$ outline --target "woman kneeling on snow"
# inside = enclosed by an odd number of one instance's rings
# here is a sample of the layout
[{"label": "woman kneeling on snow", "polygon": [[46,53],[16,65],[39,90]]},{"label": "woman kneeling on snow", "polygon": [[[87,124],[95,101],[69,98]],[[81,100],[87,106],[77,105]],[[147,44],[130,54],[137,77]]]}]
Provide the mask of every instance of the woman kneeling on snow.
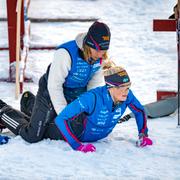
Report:
[{"label": "woman kneeling on snow", "polygon": [[[83,94],[71,103],[65,107],[65,108],[56,118],[51,120],[51,122],[47,122],[44,119],[44,130],[42,135],[42,139],[46,138],[55,139],[62,139],[68,142],[73,149],[84,152],[92,152],[97,149],[91,144],[83,144],[80,142],[93,142],[102,139],[106,137],[110,134],[120,118],[123,114],[128,106],[135,115],[138,130],[139,140],[137,141],[137,145],[143,147],[147,145],[152,145],[152,140],[148,136],[148,132],[145,112],[143,107],[133,94],[131,90],[129,89],[131,84],[130,79],[127,73],[123,68],[119,67],[113,67],[104,71],[106,85],[91,90]],[[20,112],[7,105],[2,101],[0,101],[1,114],[0,115],[2,123],[15,134],[20,135],[27,141],[27,139],[22,136],[23,131],[30,131],[29,135],[33,134],[33,128],[30,127],[33,126],[33,122],[28,122],[24,115]],[[34,133],[38,133],[36,130]],[[36,123],[37,127],[39,125]]]}]

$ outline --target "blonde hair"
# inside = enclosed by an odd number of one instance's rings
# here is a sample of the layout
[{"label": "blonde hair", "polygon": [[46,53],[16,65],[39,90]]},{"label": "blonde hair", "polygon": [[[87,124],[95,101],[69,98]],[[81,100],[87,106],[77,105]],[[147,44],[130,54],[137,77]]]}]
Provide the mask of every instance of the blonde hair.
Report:
[{"label": "blonde hair", "polygon": [[109,59],[105,59],[102,63],[102,65],[101,65],[103,70],[106,70],[112,67],[115,67],[116,65],[113,61],[108,58]]},{"label": "blonde hair", "polygon": [[[87,60],[91,57],[91,53],[90,48],[88,45],[84,44],[83,47],[83,51],[84,59]],[[103,60],[108,59],[107,51],[103,56]]]}]

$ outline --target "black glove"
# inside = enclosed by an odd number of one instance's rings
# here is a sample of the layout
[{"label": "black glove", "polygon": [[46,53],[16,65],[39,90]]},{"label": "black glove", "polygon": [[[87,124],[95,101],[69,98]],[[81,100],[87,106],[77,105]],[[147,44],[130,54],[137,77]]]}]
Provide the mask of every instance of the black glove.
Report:
[{"label": "black glove", "polygon": [[118,123],[121,123],[129,120],[131,117],[128,113],[127,115],[126,115],[123,117],[119,119]]}]

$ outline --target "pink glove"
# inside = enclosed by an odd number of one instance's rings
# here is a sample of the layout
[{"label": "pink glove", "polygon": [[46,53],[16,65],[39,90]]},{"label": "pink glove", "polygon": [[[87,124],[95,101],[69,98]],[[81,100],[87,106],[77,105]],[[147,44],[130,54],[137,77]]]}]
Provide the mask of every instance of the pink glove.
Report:
[{"label": "pink glove", "polygon": [[83,145],[83,143],[81,146],[77,148],[77,150],[85,153],[90,152],[95,152],[96,150],[96,148],[91,144],[87,144]]},{"label": "pink glove", "polygon": [[136,142],[136,146],[140,147],[144,147],[148,145],[152,145],[153,143],[151,139],[147,137],[144,136],[144,137],[139,138],[138,142],[137,140]]}]

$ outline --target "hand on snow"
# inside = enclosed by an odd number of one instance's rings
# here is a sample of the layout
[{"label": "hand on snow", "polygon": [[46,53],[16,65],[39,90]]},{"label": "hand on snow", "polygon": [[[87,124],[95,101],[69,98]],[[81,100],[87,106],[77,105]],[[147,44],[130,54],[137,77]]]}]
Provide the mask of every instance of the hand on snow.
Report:
[{"label": "hand on snow", "polygon": [[154,144],[153,143],[151,139],[143,135],[141,135],[140,134],[139,139],[140,140],[136,141],[136,146],[139,147],[144,147],[150,145]]},{"label": "hand on snow", "polygon": [[88,144],[84,145],[82,144],[77,150],[85,153],[90,152],[95,152],[96,150],[96,149],[92,144]]}]

